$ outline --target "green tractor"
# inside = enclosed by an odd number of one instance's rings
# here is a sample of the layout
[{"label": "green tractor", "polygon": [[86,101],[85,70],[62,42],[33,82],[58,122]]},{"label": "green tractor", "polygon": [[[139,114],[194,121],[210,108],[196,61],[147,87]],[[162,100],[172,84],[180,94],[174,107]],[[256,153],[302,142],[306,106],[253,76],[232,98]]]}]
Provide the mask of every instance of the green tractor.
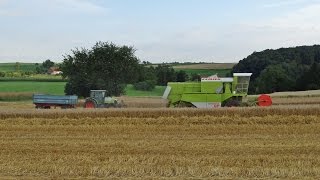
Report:
[{"label": "green tractor", "polygon": [[105,96],[106,94],[106,90],[91,90],[90,93],[90,97],[85,99],[84,108],[109,108],[113,107],[114,108],[118,108],[125,107],[125,103],[124,105],[123,101],[119,101],[116,99],[112,97]]},{"label": "green tractor", "polygon": [[[233,77],[227,78],[221,78],[216,75],[201,79],[201,82],[187,82],[181,83],[173,82],[169,82],[167,87],[162,97],[169,100],[168,107],[185,107],[208,108],[228,107],[246,105],[243,101],[247,95],[249,86],[250,78],[253,73],[234,73]],[[270,106],[272,102],[271,98],[267,95],[263,95],[253,104],[257,105],[266,106]]]}]

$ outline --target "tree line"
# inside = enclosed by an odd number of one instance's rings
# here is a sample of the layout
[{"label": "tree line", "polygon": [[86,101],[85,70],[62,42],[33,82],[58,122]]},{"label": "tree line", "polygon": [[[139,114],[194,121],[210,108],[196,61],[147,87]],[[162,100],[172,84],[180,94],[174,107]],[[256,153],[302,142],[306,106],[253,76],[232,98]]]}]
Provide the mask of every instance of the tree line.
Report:
[{"label": "tree line", "polygon": [[255,52],[239,62],[238,64],[234,66],[232,72],[249,72],[253,73],[250,84],[249,93],[253,94],[278,92],[285,91],[298,91],[320,89],[320,45],[315,45],[313,46],[303,46],[291,48],[282,48],[275,50],[270,50],[270,49],[260,52]]}]

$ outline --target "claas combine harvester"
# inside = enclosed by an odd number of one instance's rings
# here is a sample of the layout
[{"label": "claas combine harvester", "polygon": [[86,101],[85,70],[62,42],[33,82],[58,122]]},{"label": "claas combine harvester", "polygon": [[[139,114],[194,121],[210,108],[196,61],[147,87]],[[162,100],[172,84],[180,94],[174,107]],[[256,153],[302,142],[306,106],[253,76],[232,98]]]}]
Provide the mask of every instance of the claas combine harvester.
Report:
[{"label": "claas combine harvester", "polygon": [[240,106],[250,106],[254,105],[261,106],[272,106],[272,99],[267,95],[260,95],[256,100],[249,102],[245,100],[247,96],[248,92],[249,84],[252,73],[234,73],[233,77],[227,78],[220,78],[216,75],[201,79],[201,82],[187,82],[181,83],[173,82],[169,82],[167,87],[162,97],[169,100],[168,107],[186,107],[209,108],[227,107]]}]

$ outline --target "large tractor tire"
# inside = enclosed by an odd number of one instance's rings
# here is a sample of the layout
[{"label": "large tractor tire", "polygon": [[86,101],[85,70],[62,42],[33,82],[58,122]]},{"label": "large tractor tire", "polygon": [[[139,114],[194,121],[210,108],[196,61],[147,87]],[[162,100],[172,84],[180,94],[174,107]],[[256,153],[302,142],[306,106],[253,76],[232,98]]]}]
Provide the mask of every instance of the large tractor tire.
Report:
[{"label": "large tractor tire", "polygon": [[84,107],[85,108],[89,109],[96,108],[98,107],[98,105],[95,99],[89,98],[88,98],[85,100]]},{"label": "large tractor tire", "polygon": [[241,106],[241,102],[239,100],[233,99],[231,99],[227,101],[224,105],[224,107],[237,107]]}]

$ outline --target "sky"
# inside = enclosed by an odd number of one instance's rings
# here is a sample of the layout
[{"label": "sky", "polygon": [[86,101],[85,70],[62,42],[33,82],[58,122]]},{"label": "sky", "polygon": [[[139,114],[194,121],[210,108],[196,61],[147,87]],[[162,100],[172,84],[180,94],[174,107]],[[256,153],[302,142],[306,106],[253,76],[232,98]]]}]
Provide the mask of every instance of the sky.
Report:
[{"label": "sky", "polygon": [[0,62],[42,62],[47,59],[57,62],[61,62],[64,55],[72,55],[72,49],[79,48],[91,48],[97,41],[112,42],[118,45],[131,45],[136,49],[136,56],[142,61],[149,61],[155,63],[176,61],[181,62],[237,62],[255,51],[285,47],[320,44],[320,0],[182,0],[0,0]]}]

